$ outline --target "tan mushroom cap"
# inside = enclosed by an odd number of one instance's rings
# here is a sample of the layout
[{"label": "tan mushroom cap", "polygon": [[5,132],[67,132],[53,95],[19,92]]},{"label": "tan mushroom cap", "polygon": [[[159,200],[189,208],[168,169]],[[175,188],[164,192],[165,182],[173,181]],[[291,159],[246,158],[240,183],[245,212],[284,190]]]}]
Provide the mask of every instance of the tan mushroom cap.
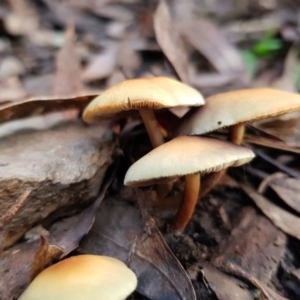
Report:
[{"label": "tan mushroom cap", "polygon": [[124,111],[136,110],[143,108],[159,109],[186,106],[199,106],[204,104],[204,100],[201,94],[196,90],[178,81],[169,78],[161,77],[155,77],[151,78],[144,78],[128,80],[120,83],[110,88],[97,97],[88,105],[83,114],[83,120],[89,123],[94,123],[102,119],[112,118]]},{"label": "tan mushroom cap", "polygon": [[46,269],[37,276],[20,297],[19,300],[57,300],[61,299],[66,300],[97,300],[101,299],[110,300],[120,300],[124,299],[134,291],[137,285],[137,279],[134,273],[122,262],[112,257],[92,255],[81,255],[68,258]]},{"label": "tan mushroom cap", "polygon": [[238,166],[247,163],[254,157],[254,153],[248,148],[223,141],[201,137],[183,136],[174,139],[156,148],[134,163],[128,170],[124,180],[124,184],[130,186],[145,186],[154,184],[167,178],[199,173],[203,174],[213,172],[217,172],[231,166]]},{"label": "tan mushroom cap", "polygon": [[205,106],[202,107],[191,116],[183,120],[175,135],[193,135],[202,134],[233,125],[271,117],[291,112],[300,108],[300,95],[279,90],[264,88],[260,88],[258,89],[249,89],[241,90],[218,94],[207,98]]}]

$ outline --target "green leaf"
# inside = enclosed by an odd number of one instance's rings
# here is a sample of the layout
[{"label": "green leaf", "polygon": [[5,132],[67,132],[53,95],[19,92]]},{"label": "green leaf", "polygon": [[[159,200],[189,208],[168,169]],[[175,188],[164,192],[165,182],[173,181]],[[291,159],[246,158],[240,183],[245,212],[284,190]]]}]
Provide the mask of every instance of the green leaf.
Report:
[{"label": "green leaf", "polygon": [[255,54],[258,56],[272,56],[277,52],[283,48],[283,41],[279,39],[273,38],[265,38],[254,45],[253,50],[254,54]]}]

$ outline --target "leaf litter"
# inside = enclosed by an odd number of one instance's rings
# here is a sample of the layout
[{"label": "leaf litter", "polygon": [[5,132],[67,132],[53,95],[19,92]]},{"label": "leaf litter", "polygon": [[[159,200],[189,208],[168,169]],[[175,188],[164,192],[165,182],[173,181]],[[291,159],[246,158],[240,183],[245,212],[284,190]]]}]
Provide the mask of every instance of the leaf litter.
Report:
[{"label": "leaf litter", "polygon": [[[109,86],[128,78],[154,75],[176,77],[200,89],[205,96],[234,89],[264,85],[295,91],[299,90],[298,73],[296,9],[290,3],[269,5],[255,1],[251,4],[257,14],[253,15],[245,9],[244,0],[235,6],[230,1],[205,3],[158,1],[152,4],[132,0],[113,3],[106,1],[89,1],[84,4],[75,0],[65,2],[44,0],[39,5],[23,0],[0,3],[0,18],[4,25],[0,37],[0,102],[0,124],[0,132],[4,131],[13,138],[35,128],[42,135],[58,121],[74,120],[90,101]],[[115,147],[122,146],[115,155],[112,150],[107,157],[108,162],[122,160],[98,213],[94,205],[73,208],[64,216],[62,208],[43,218],[2,252],[0,263],[3,267],[5,280],[0,280],[0,299],[15,299],[30,281],[30,274],[37,273],[48,265],[71,253],[77,253],[88,244],[88,251],[103,251],[121,258],[140,275],[138,291],[152,299],[191,299],[233,299],[239,295],[244,299],[297,299],[297,273],[300,263],[296,256],[298,241],[292,240],[291,236],[298,238],[297,192],[298,170],[286,161],[297,161],[299,139],[298,116],[279,117],[267,123],[254,124],[261,130],[269,132],[269,136],[261,132],[255,137],[246,133],[245,141],[253,144],[258,156],[251,167],[258,173],[262,170],[271,175],[279,169],[283,172],[282,177],[271,176],[260,183],[261,177],[252,178],[256,186],[270,186],[284,202],[294,208],[294,212],[272,197],[268,188],[263,197],[254,190],[248,191],[256,200],[256,204],[277,227],[252,210],[254,205],[240,193],[239,185],[222,184],[216,187],[199,204],[191,224],[183,234],[171,237],[159,231],[176,210],[175,202],[165,215],[160,209],[167,207],[160,203],[156,208],[161,218],[157,218],[149,206],[140,199],[152,196],[144,191],[126,198],[120,196],[122,176],[130,164],[150,149],[140,121],[113,123],[113,134],[107,122],[90,128],[102,136],[114,136]],[[12,223],[23,214],[30,196],[22,203],[18,197],[27,190],[16,184],[16,192],[7,194],[9,201],[2,207],[1,221]],[[165,112],[159,118],[163,127],[169,131],[185,111],[173,118]],[[182,181],[177,181],[169,199],[179,199],[182,192]],[[120,231],[125,234],[121,237],[109,218],[127,226]],[[55,194],[56,187],[41,189],[41,196]],[[281,48],[271,49],[267,43],[276,37]],[[279,160],[277,151],[283,151],[289,160]],[[94,200],[101,183],[100,179],[93,187]],[[242,179],[238,170],[233,176],[238,183]],[[97,220],[100,213],[105,215],[106,223]],[[103,243],[96,241],[98,232],[107,234],[101,236]],[[268,57],[258,56],[258,44],[260,48]],[[289,144],[273,139],[271,135],[279,137]],[[76,195],[80,198],[84,192],[82,188]],[[121,211],[123,218],[118,217],[115,211]],[[118,135],[125,127],[128,133]],[[25,151],[18,150],[15,159]],[[80,248],[76,250],[84,235],[85,237]],[[282,268],[288,275],[281,277]],[[111,213],[101,212],[108,207]],[[126,136],[127,142],[118,141]],[[91,228],[96,213],[96,222]],[[133,299],[144,297],[133,295]],[[240,22],[238,27],[231,26]]]}]

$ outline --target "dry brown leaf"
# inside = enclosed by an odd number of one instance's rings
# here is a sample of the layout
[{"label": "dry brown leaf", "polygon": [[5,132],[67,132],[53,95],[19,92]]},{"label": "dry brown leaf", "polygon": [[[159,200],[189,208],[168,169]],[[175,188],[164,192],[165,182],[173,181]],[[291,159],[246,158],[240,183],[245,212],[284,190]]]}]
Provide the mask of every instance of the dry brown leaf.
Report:
[{"label": "dry brown leaf", "polygon": [[73,23],[69,23],[65,32],[65,41],[63,46],[58,53],[56,59],[56,72],[54,86],[54,95],[60,96],[64,96],[76,94],[80,93],[83,87],[81,80],[81,67],[79,58],[75,50],[74,37],[75,39],[75,29]]},{"label": "dry brown leaf", "polygon": [[239,213],[232,221],[233,228],[228,239],[224,238],[220,244],[218,251],[213,255],[212,264],[216,267],[223,270],[226,269],[226,265],[229,263],[236,265],[249,273],[254,274],[256,278],[271,286],[271,276],[277,272],[280,262],[284,255],[287,239],[285,235],[278,229],[265,217],[258,214],[254,208],[248,206],[243,208]]},{"label": "dry brown leaf", "polygon": [[28,96],[28,94],[22,85],[19,78],[17,77],[11,77],[7,79],[0,82],[0,103],[13,102],[19,100],[21,100]]},{"label": "dry brown leaf", "polygon": [[243,73],[245,69],[243,61],[240,53],[228,40],[223,34],[219,28],[215,23],[210,20],[206,19],[198,19],[195,20],[183,22],[179,24],[182,35],[186,38],[189,43],[202,54],[206,57],[215,68],[215,69],[221,73]]},{"label": "dry brown leaf", "polygon": [[300,214],[300,200],[299,196],[300,192],[300,180],[296,178],[290,178],[285,173],[278,172],[269,176],[262,181],[258,189],[258,193],[263,193],[266,186],[270,186],[277,194],[283,201]]},{"label": "dry brown leaf", "polygon": [[38,15],[34,8],[28,0],[9,0],[10,5],[13,11],[12,13],[6,15],[4,19],[4,24],[6,29],[10,34],[15,35],[26,35],[30,34],[38,28],[39,22]]},{"label": "dry brown leaf", "polygon": [[126,77],[130,79],[135,77],[135,72],[141,64],[141,58],[137,52],[133,49],[131,43],[128,42],[128,40],[124,39],[120,44],[117,55],[117,64],[118,66],[126,76]]},{"label": "dry brown leaf", "polygon": [[250,273],[246,271],[242,268],[237,265],[230,262],[228,262],[224,271],[227,273],[243,279],[250,283],[261,291],[264,297],[263,299],[272,300],[289,300],[275,292],[264,283],[258,279],[256,277],[253,273]]},{"label": "dry brown leaf", "polygon": [[300,218],[288,212],[276,205],[271,202],[266,198],[247,185],[241,184],[242,188],[245,192],[254,202],[267,217],[279,228],[286,233],[300,240]]},{"label": "dry brown leaf", "polygon": [[285,142],[277,141],[268,138],[260,137],[255,136],[246,134],[244,138],[244,142],[247,143],[259,145],[264,146],[270,148],[287,151],[293,153],[300,154],[300,148],[286,144]]},{"label": "dry brown leaf", "polygon": [[95,222],[89,234],[83,241],[79,249],[79,253],[89,253],[113,256],[127,263],[138,277],[138,286],[137,291],[151,299],[155,300],[176,299],[183,299],[190,300],[195,299],[193,287],[186,273],[178,261],[169,249],[157,228],[152,226],[148,227],[152,233],[150,236],[145,232],[145,225],[142,220],[138,210],[120,199],[109,198],[103,201],[97,214]]},{"label": "dry brown leaf", "polygon": [[85,69],[82,74],[82,80],[89,82],[90,81],[100,80],[106,78],[112,74],[116,66],[117,60],[118,45],[116,43],[112,42],[108,44],[107,44],[106,48],[101,52],[92,58]]},{"label": "dry brown leaf", "polygon": [[284,90],[291,92],[297,93],[297,88],[296,83],[298,75],[297,71],[298,61],[298,54],[299,48],[298,46],[294,46],[292,47],[291,47],[285,59],[283,72],[280,78],[278,78],[274,83],[273,81],[272,87],[279,89]]},{"label": "dry brown leaf", "polygon": [[25,69],[23,64],[22,64],[20,60],[15,57],[12,56],[6,57],[0,61],[0,79],[2,80],[11,77],[13,77],[21,75],[25,73]]},{"label": "dry brown leaf", "polygon": [[62,249],[54,245],[50,245],[47,241],[42,235],[41,238],[41,242],[40,247],[36,253],[33,260],[31,272],[30,281],[31,281],[43,270],[49,265],[59,258],[63,253]]},{"label": "dry brown leaf", "polygon": [[239,299],[247,300],[251,300],[253,299],[249,291],[245,285],[239,280],[233,277],[229,276],[215,268],[207,264],[200,263],[203,269],[203,274],[206,279],[209,286],[216,294],[219,300],[241,300]]},{"label": "dry brown leaf", "polygon": [[59,111],[71,109],[75,109],[80,110],[84,109],[89,102],[94,98],[98,96],[97,94],[93,94],[89,95],[76,96],[62,97],[55,96],[51,97],[45,97],[33,98],[14,104],[7,105],[0,108],[0,123],[12,120],[28,117]]},{"label": "dry brown leaf", "polygon": [[192,85],[198,88],[203,89],[211,87],[213,88],[222,86],[227,85],[231,83],[236,80],[239,75],[240,74],[230,73],[199,73],[197,74],[190,74],[189,77]]},{"label": "dry brown leaf", "polygon": [[182,82],[188,83],[187,67],[189,62],[188,59],[188,51],[181,38],[174,21],[172,19],[170,13],[169,8],[165,0],[161,0],[159,3],[154,15],[154,25],[155,33],[157,41],[163,52],[175,70]]},{"label": "dry brown leaf", "polygon": [[104,5],[93,7],[93,13],[94,13],[105,18],[126,22],[132,22],[134,19],[134,15],[133,11],[126,7],[118,4],[111,4],[109,5]]}]

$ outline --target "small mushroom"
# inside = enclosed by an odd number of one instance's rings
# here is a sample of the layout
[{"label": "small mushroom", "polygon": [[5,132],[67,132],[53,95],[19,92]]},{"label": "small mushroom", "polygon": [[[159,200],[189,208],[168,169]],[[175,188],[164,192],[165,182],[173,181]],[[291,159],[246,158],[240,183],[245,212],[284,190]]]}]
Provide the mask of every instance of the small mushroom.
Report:
[{"label": "small mushroom", "polygon": [[101,299],[110,300],[122,300],[127,298],[135,289],[137,285],[137,279],[134,273],[122,262],[114,258],[105,256],[89,255],[78,255],[66,259],[59,262],[44,270],[36,277],[19,298],[19,300],[57,300],[61,299],[66,300],[97,300]]},{"label": "small mushroom", "polygon": [[172,226],[175,231],[183,231],[193,214],[197,202],[200,189],[200,174],[202,174],[219,171],[230,166],[238,166],[247,163],[254,157],[254,153],[249,149],[245,147],[232,144],[233,143],[218,140],[200,137],[182,136],[174,139],[156,148],[134,163],[128,170],[125,176],[124,183],[125,185],[134,187],[147,186],[162,182],[169,179],[181,176],[185,176],[185,192]]},{"label": "small mushroom", "polygon": [[225,127],[229,127],[231,141],[236,144],[241,144],[243,139],[245,127],[244,126],[245,123],[276,116],[295,111],[300,109],[300,95],[275,89],[261,88],[257,89],[249,89],[233,91],[214,95],[206,99],[206,104],[195,112],[187,115],[183,119],[180,125],[176,131],[175,136],[182,135],[198,135],[213,131]]},{"label": "small mushroom", "polygon": [[100,120],[112,118],[123,117],[128,115],[128,111],[138,110],[144,123],[153,147],[156,147],[164,143],[163,136],[159,129],[153,110],[176,107],[187,106],[199,106],[205,104],[202,95],[196,90],[182,83],[172,79],[163,77],[155,77],[151,78],[144,78],[127,80],[112,87],[97,97],[88,105],[83,114],[83,119],[88,123],[95,123]]}]

